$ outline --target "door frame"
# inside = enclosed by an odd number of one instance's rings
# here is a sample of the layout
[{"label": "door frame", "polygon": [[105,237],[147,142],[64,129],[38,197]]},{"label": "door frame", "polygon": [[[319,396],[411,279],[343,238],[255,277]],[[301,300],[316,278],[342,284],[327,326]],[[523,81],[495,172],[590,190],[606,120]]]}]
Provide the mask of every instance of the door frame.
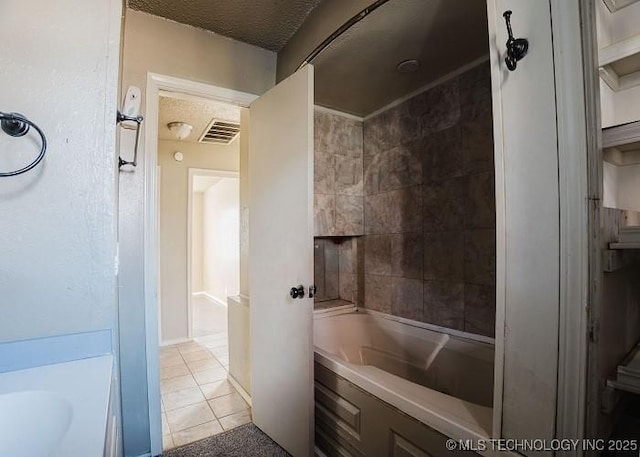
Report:
[{"label": "door frame", "polygon": [[162,434],[160,392],[158,322],[158,286],[157,257],[158,243],[156,226],[158,207],[156,173],[157,160],[159,99],[162,92],[168,92],[189,98],[194,97],[224,102],[247,108],[258,96],[253,94],[160,74],[147,72],[145,99],[144,148],[145,159],[143,171],[145,180],[144,193],[144,266],[145,348],[147,364],[147,377],[151,456],[162,454]]},{"label": "door frame", "polygon": [[[599,199],[598,186],[600,175],[598,171],[599,155],[599,89],[596,65],[597,47],[594,40],[595,22],[592,0],[547,0],[552,17],[553,53],[558,145],[559,225],[560,249],[558,254],[560,294],[558,298],[559,312],[555,323],[558,327],[558,367],[555,434],[558,438],[584,438],[587,403],[588,341],[589,329],[594,326],[594,312],[598,306],[598,224],[596,206]],[[502,438],[502,425],[505,327],[505,314],[508,307],[503,293],[508,281],[506,270],[506,252],[505,200],[508,190],[505,185],[505,152],[499,139],[502,135],[500,101],[501,91],[499,74],[502,70],[501,55],[491,52],[496,180],[496,344],[493,422],[492,438]],[[490,31],[504,28],[504,22],[496,0],[486,0]],[[581,448],[562,455],[582,455]]]},{"label": "door frame", "polygon": [[[187,227],[187,303],[188,325],[188,338],[190,341],[193,337],[193,319],[192,300],[193,296],[192,283],[192,251],[193,207],[193,179],[197,176],[207,176],[225,178],[232,178],[239,179],[239,172],[197,168],[188,168],[188,184]],[[238,204],[239,202],[239,192],[238,194]],[[157,302],[160,303],[160,297]]]}]

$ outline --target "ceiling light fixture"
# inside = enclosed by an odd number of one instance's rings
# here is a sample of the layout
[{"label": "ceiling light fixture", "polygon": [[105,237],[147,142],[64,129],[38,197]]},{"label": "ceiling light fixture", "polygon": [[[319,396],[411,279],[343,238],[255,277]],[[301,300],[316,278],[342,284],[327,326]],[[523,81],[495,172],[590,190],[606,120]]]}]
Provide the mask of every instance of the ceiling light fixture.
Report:
[{"label": "ceiling light fixture", "polygon": [[167,124],[169,131],[173,133],[178,140],[182,140],[188,137],[191,133],[193,126],[187,123],[183,122],[172,122]]},{"label": "ceiling light fixture", "polygon": [[419,67],[419,61],[415,59],[410,59],[401,62],[397,64],[396,70],[401,73],[412,73],[417,71]]}]

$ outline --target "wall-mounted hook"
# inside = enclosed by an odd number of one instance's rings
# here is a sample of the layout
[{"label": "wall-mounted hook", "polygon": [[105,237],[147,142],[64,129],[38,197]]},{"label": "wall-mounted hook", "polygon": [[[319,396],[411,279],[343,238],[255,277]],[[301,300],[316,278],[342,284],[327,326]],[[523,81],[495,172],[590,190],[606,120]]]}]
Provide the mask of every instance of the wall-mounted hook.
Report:
[{"label": "wall-mounted hook", "polygon": [[514,71],[517,66],[517,62],[523,58],[527,54],[529,46],[528,40],[525,38],[520,38],[514,39],[511,26],[510,16],[512,15],[512,11],[509,10],[504,12],[503,16],[504,16],[508,33],[508,39],[506,43],[507,51],[507,55],[505,58],[505,62],[507,67],[510,71]]},{"label": "wall-mounted hook", "polygon": [[139,141],[140,131],[141,125],[144,119],[142,116],[128,116],[123,114],[119,111],[117,111],[116,123],[119,124],[123,122],[136,122],[136,131],[133,161],[127,161],[120,157],[118,162],[120,168],[125,165],[131,165],[135,167],[137,166],[137,157]]}]

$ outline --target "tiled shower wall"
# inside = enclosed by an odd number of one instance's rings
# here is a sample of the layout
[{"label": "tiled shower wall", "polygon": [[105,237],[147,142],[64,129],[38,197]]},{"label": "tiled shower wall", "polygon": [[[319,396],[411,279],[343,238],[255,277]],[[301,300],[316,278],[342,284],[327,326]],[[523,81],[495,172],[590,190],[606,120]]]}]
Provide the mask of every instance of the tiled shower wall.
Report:
[{"label": "tiled shower wall", "polygon": [[493,337],[495,321],[495,201],[490,74],[488,62],[476,67],[369,119],[364,123],[364,304],[368,308],[411,319]]},{"label": "tiled shower wall", "polygon": [[363,122],[346,117],[317,110],[314,114],[314,236],[350,236],[364,234],[363,187]]},{"label": "tiled shower wall", "polygon": [[[363,147],[363,122],[349,117],[316,109],[314,116],[314,188],[315,282],[317,288],[316,307],[323,308],[343,305],[342,300],[357,303],[361,302],[362,286],[358,287],[358,272],[362,273],[362,257],[358,263],[358,237],[364,234]],[[360,285],[362,281],[360,273]]]}]

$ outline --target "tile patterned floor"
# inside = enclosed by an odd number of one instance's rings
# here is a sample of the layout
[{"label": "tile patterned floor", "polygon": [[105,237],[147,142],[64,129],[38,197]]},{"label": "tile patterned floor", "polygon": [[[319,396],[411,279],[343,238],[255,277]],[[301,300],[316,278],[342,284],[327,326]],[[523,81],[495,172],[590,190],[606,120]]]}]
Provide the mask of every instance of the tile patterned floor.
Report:
[{"label": "tile patterned floor", "polygon": [[[203,331],[195,332],[196,336],[193,341],[178,345],[162,347],[160,351],[160,366],[162,410],[163,445],[164,451],[180,446],[220,433],[251,422],[251,412],[248,405],[227,379],[228,369],[228,340],[226,330],[226,311],[223,325],[210,323],[200,326],[210,330],[214,327],[218,332],[202,336]],[[204,306],[213,307],[217,306],[207,302],[194,307],[194,316],[199,311],[202,316]]]}]

